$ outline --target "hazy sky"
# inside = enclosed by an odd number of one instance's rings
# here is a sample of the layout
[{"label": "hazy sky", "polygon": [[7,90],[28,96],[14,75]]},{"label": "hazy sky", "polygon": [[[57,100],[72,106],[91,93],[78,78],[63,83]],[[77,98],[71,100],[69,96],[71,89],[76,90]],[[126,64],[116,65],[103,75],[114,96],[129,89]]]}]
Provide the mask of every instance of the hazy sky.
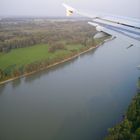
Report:
[{"label": "hazy sky", "polygon": [[78,8],[82,9],[84,11],[90,11],[91,14],[93,12],[91,11],[96,11],[119,15],[123,16],[127,16],[136,17],[140,18],[140,0],[0,0],[0,16],[43,16],[65,16],[64,8],[62,7],[61,3],[64,2],[68,4],[70,4],[75,7]]}]

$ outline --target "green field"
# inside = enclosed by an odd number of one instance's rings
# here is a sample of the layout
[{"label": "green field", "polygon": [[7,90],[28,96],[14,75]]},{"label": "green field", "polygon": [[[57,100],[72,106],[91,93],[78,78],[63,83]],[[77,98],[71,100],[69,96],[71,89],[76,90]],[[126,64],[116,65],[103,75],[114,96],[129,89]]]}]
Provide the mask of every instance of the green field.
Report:
[{"label": "green field", "polygon": [[[2,24],[0,30],[0,82],[27,74],[46,68],[51,65],[57,63],[61,61],[69,58],[79,53],[84,51],[93,46],[95,46],[103,41],[106,38],[98,39],[93,38],[97,31],[92,27],[87,24],[87,20],[84,21],[78,20],[70,22],[66,21],[56,21],[54,22],[44,19],[43,18],[41,22],[30,20],[27,22],[15,19],[10,19],[5,21],[5,24]],[[12,24],[16,22],[18,24]]]},{"label": "green field", "polygon": [[39,44],[41,45],[37,45],[30,47],[24,48],[14,49],[7,53],[0,53],[0,69],[4,69],[3,70],[8,67],[12,65],[16,65],[16,67],[22,66],[25,65],[38,61],[40,61],[48,59],[52,59],[54,58],[63,56],[69,54],[67,53],[71,53],[71,50],[77,50],[77,51],[84,46],[80,45],[68,45],[66,46],[66,50],[58,50],[53,53],[50,53],[48,50],[49,46],[46,44]]}]

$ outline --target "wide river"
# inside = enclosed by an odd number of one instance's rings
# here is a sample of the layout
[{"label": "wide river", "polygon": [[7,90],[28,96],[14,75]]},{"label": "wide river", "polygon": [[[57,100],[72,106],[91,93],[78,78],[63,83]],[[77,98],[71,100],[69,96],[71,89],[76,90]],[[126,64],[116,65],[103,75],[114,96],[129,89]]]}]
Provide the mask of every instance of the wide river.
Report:
[{"label": "wide river", "polygon": [[113,126],[118,122],[122,120],[122,117],[135,94],[136,94],[136,86],[138,78],[140,75],[140,71],[136,68],[140,63],[140,47],[133,47],[126,50],[127,44],[116,39],[106,43],[94,51],[91,51],[75,59],[60,65],[53,67],[48,70],[42,71],[28,77],[13,81],[0,86],[0,140],[102,140],[107,133],[107,129]]}]

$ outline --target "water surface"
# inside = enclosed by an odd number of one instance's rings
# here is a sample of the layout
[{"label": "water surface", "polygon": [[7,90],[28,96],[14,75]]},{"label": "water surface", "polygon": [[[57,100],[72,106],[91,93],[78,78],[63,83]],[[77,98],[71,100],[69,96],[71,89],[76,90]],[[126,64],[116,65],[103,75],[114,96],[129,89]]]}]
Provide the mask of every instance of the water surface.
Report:
[{"label": "water surface", "polygon": [[34,75],[11,82],[0,87],[0,139],[3,140],[71,140],[102,140],[107,132],[107,128],[111,127],[122,119],[122,116],[125,112],[132,98],[136,93],[136,83],[140,74],[136,67],[136,66],[140,64],[140,49],[137,47],[133,47],[129,49],[126,49],[127,45],[116,39],[103,45],[96,50],[83,55],[78,58],[47,70],[34,74]]}]

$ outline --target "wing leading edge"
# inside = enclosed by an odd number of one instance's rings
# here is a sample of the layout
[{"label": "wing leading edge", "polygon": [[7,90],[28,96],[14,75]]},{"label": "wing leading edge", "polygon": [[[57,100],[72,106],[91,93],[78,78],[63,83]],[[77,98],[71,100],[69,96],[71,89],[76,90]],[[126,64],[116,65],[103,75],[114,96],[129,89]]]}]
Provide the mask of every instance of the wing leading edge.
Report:
[{"label": "wing leading edge", "polygon": [[69,6],[65,4],[62,5],[66,8],[67,14],[68,17],[74,13],[87,17],[92,19],[92,20],[89,24],[96,27],[97,30],[103,32],[107,33],[113,36],[119,37],[123,37],[125,39],[129,42],[130,40],[130,43],[135,42],[140,43],[140,19],[130,18],[114,16],[106,15],[96,14],[92,16],[79,11],[76,9]]}]

